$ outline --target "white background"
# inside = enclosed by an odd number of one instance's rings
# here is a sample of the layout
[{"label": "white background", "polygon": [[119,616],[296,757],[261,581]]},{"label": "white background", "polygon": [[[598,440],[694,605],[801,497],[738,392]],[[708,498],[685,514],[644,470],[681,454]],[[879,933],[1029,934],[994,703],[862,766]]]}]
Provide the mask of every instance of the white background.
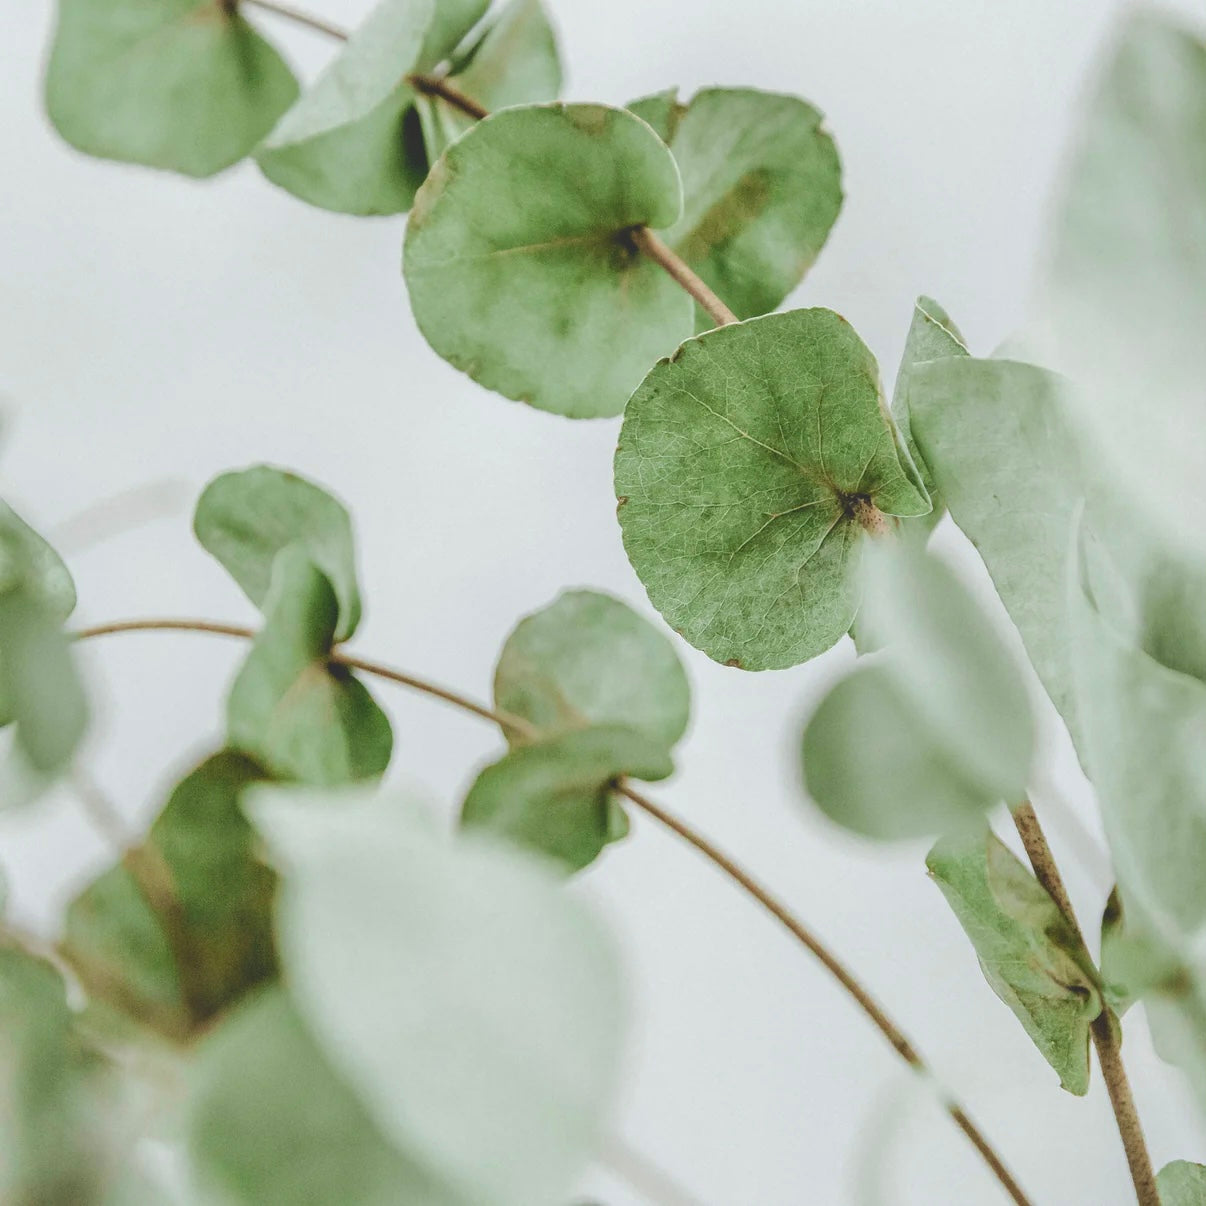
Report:
[{"label": "white background", "polygon": [[[618,421],[572,423],[490,395],[437,359],[415,329],[398,269],[403,219],[355,220],[311,209],[274,188],[249,163],[207,184],[82,158],[58,142],[40,112],[39,76],[51,18],[47,4],[0,3],[0,290],[0,388],[5,396],[3,492],[45,532],[120,489],[166,477],[181,483],[178,504],[164,518],[71,555],[83,621],[164,613],[252,621],[250,606],[189,536],[189,506],[203,483],[220,470],[266,459],[315,476],[347,500],[357,520],[368,614],[356,647],[485,698],[497,649],[514,621],[572,584],[602,587],[649,611],[620,545],[609,473]],[[985,355],[1020,323],[1046,203],[1084,74],[1117,6],[1100,0],[775,0],[555,0],[571,98],[618,102],[671,85],[749,84],[802,94],[826,111],[844,159],[847,202],[825,252],[791,304],[831,306],[849,317],[892,377],[916,293],[935,295]],[[613,918],[627,952],[635,1003],[630,1059],[615,1127],[709,1206],[792,1206],[803,1203],[1001,1203],[1002,1193],[946,1119],[911,1092],[894,1055],[817,965],[707,864],[640,817],[631,840],[585,876],[583,886]],[[1068,1096],[980,976],[969,946],[922,868],[923,846],[883,849],[838,833],[802,799],[795,757],[801,723],[825,682],[853,656],[848,642],[815,663],[788,672],[753,675],[718,667],[679,642],[697,697],[678,777],[656,793],[770,883],[852,963],[981,1121],[1039,1203],[1127,1203],[1126,1170],[1099,1080],[1085,1102]],[[130,817],[147,817],[190,762],[218,742],[223,693],[240,650],[199,635],[116,637],[86,653],[100,719],[89,753],[96,774]],[[0,854],[20,917],[47,928],[67,893],[106,856],[65,794],[26,818],[0,822]],[[452,805],[497,741],[488,727],[429,700],[380,692],[396,723],[398,774]],[[1206,1140],[1177,1078],[1155,1059],[1138,1018],[1128,1029],[1127,1055],[1156,1160],[1206,1157]],[[1038,795],[1084,918],[1094,925],[1109,882],[1061,812]],[[320,37],[265,19],[306,74],[332,51]],[[587,1187],[609,1206],[646,1200],[613,1175],[598,1170]],[[309,0],[330,19],[353,23],[368,0]],[[1073,777],[1065,775],[1076,808],[1090,814]]]}]

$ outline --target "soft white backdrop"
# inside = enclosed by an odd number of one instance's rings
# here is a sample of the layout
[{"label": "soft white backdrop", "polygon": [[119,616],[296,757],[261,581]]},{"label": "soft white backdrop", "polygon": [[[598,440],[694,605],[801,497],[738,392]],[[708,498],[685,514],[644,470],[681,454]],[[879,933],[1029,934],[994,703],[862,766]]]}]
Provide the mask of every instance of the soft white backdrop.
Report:
[{"label": "soft white backdrop", "polygon": [[[368,614],[357,647],[485,697],[497,648],[515,620],[572,584],[605,588],[649,611],[620,545],[609,473],[618,422],[570,423],[488,394],[436,358],[414,327],[398,270],[403,219],[353,220],[310,209],[271,186],[250,163],[206,184],[82,158],[58,142],[40,112],[39,77],[51,20],[49,4],[1,3],[0,254],[3,492],[45,531],[121,488],[167,477],[182,483],[181,503],[165,518],[72,555],[83,621],[163,613],[251,620],[248,603],[190,539],[188,505],[207,478],[226,468],[266,459],[315,476],[347,500],[357,520]],[[669,85],[750,84],[803,94],[827,112],[845,162],[846,207],[818,264],[791,303],[840,309],[878,355],[890,383],[916,293],[938,297],[985,354],[1020,323],[1048,195],[1085,71],[1118,6],[1099,0],[744,0],[739,6],[714,0],[550,0],[561,31],[570,98],[619,102]],[[626,948],[635,999],[630,1058],[615,1127],[709,1205],[1000,1203],[1000,1190],[947,1121],[908,1089],[895,1056],[815,963],[694,853],[639,817],[632,838],[584,877],[583,887],[613,919]],[[795,761],[799,726],[826,680],[853,655],[847,643],[814,664],[757,676],[718,667],[682,644],[697,696],[678,776],[657,794],[756,870],[849,959],[970,1107],[1040,1203],[1126,1203],[1125,1167],[1100,1083],[1085,1102],[1069,1097],[979,976],[971,950],[922,867],[923,846],[885,850],[840,834],[802,800]],[[222,696],[239,650],[213,638],[155,635],[115,638],[86,652],[101,719],[88,754],[97,775],[131,818],[148,816],[172,780],[218,739]],[[41,926],[106,853],[64,793],[27,818],[0,819],[0,854],[19,916]],[[396,723],[398,774],[451,804],[496,744],[487,727],[428,700],[380,692]],[[1156,1159],[1206,1158],[1206,1140],[1177,1078],[1156,1060],[1140,1024],[1130,1026],[1127,1054]],[[1077,831],[1056,813],[1049,825],[1085,918],[1098,915],[1108,881],[1071,850]],[[312,73],[331,51],[320,37],[265,18],[302,71]],[[583,1188],[611,1206],[646,1200],[601,1169]],[[369,0],[309,0],[325,16],[351,24]],[[1076,808],[1090,815],[1072,774],[1063,774]]]}]

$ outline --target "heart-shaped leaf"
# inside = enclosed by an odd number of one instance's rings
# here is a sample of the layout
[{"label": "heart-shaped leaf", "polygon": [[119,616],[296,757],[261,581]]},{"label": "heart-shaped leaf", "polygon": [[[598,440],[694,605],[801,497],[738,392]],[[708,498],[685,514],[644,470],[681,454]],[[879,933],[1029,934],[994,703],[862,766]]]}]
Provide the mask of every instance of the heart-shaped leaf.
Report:
[{"label": "heart-shaped leaf", "polygon": [[[669,145],[683,177],[684,205],[680,219],[662,233],[665,241],[689,264],[741,319],[772,312],[799,283],[817,257],[835,221],[842,203],[841,170],[837,152],[819,111],[796,97],[745,88],[710,88],[699,91],[685,107],[665,92],[628,106],[652,125]],[[708,330],[716,323],[697,309],[697,330]]]},{"label": "heart-shaped leaf", "polygon": [[[625,726],[670,749],[682,736],[689,720],[690,688],[677,654],[665,635],[620,601],[600,592],[565,591],[549,606],[523,619],[505,642],[494,675],[494,700],[497,708],[530,722],[539,740],[595,725]],[[525,740],[515,733],[507,733],[513,744]]]},{"label": "heart-shaped leaf", "polygon": [[972,942],[988,984],[1017,1017],[1035,1045],[1059,1075],[1063,1089],[1082,1096],[1088,1090],[1090,1025],[1104,1007],[1090,956],[1056,904],[1011,851],[988,830],[978,835],[941,840],[928,855],[926,865]]},{"label": "heart-shaped leaf", "polygon": [[249,154],[297,97],[297,82],[280,56],[226,0],[59,0],[58,22],[45,81],[46,108],[53,125],[68,143],[89,154],[204,177],[216,174]]},{"label": "heart-shaped leaf", "polygon": [[753,670],[790,667],[825,651],[848,631],[857,606],[856,555],[864,535],[859,517],[878,511],[890,516],[924,515],[931,506],[882,402],[875,360],[847,322],[827,309],[786,312],[725,327],[688,341],[674,356],[655,365],[628,404],[615,461],[615,482],[625,548],[655,607],[682,636],[716,660]]},{"label": "heart-shaped leaf", "polygon": [[416,320],[427,341],[444,358],[490,389],[546,410],[577,418],[616,415],[650,363],[672,350],[691,329],[691,301],[659,266],[639,254],[630,234],[636,225],[669,226],[680,216],[681,187],[672,155],[646,124],[626,111],[598,105],[550,105],[508,108],[479,123],[449,147],[417,195],[404,240],[404,271]]}]

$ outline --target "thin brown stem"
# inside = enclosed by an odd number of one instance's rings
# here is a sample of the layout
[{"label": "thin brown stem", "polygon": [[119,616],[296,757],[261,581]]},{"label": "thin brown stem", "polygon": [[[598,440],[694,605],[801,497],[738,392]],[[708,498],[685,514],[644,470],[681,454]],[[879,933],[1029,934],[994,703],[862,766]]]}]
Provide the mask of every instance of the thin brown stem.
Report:
[{"label": "thin brown stem", "polygon": [[411,85],[418,91],[426,95],[440,98],[475,121],[484,119],[490,115],[489,110],[454,85],[445,77],[420,73],[414,73],[407,77]]},{"label": "thin brown stem", "polygon": [[320,18],[276,0],[224,0],[233,8],[237,8],[239,3],[250,5],[275,14],[327,36],[340,40],[347,40],[349,33],[343,29]]},{"label": "thin brown stem", "polygon": [[[1118,1020],[1107,1004],[1091,1025],[1091,1035],[1116,1119],[1139,1206],[1160,1206],[1160,1199],[1152,1164],[1134,1099],[1121,1055],[1121,1036]],[[1025,801],[1012,810],[1015,825],[1037,880],[1050,896],[1083,944],[1083,936],[1068,894],[1052,852],[1031,803]]]},{"label": "thin brown stem", "polygon": [[739,319],[711,289],[656,233],[646,226],[632,227],[631,236],[637,248],[666,271],[705,311],[718,327],[739,322]]},{"label": "thin brown stem", "polygon": [[[680,819],[644,796],[622,779],[616,783],[616,790],[641,810],[685,840],[723,872],[778,921],[825,967],[872,1021],[905,1062],[915,1070],[928,1076],[930,1071],[918,1052],[857,979],[793,913],[732,859]],[[492,710],[462,695],[377,662],[334,651],[331,658],[350,667],[443,700],[524,737],[532,737],[536,732],[529,722],[510,713]],[[159,631],[191,631],[249,639],[255,638],[254,629],[212,621],[185,619],[148,619],[111,622],[77,630],[73,638],[83,640],[119,633]],[[995,1151],[960,1106],[944,1094],[946,1111],[985,1160],[1016,1206],[1031,1206],[1029,1200]]]}]

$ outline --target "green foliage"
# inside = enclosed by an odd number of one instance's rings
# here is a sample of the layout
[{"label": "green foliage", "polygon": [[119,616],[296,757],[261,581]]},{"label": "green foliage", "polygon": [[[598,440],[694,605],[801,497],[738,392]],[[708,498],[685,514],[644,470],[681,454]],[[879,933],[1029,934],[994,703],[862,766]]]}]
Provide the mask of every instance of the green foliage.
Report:
[{"label": "green foliage", "polygon": [[393,741],[390,723],[367,689],[348,668],[330,657],[341,610],[332,584],[310,559],[307,549],[293,544],[276,556],[272,581],[263,604],[265,621],[231,690],[227,708],[228,736],[232,746],[255,757],[276,776],[322,787],[381,775],[389,764]]},{"label": "green foliage", "polygon": [[857,552],[863,541],[857,510],[870,503],[891,517],[925,514],[931,506],[882,404],[876,362],[847,322],[829,310],[791,311],[728,326],[689,341],[671,358],[655,365],[628,404],[616,456],[615,481],[625,548],[655,607],[675,630],[715,660],[753,670],[789,667],[824,652],[849,630],[857,605]]},{"label": "green foliage", "polygon": [[867,582],[860,620],[887,649],[881,661],[860,663],[828,693],[806,726],[803,743],[804,778],[810,795],[833,820],[857,832],[881,839],[924,836],[975,823],[998,802],[1022,799],[1033,752],[1034,737],[1025,685],[991,625],[954,574],[935,558],[902,542],[897,546],[871,546],[866,556]]},{"label": "green foliage", "polygon": [[[555,34],[541,0],[510,0],[462,56],[458,54],[444,80],[490,111],[512,106],[554,100],[560,91],[562,76]],[[447,147],[474,124],[473,119],[438,95],[418,95],[415,104],[420,118],[428,156],[434,163]]]},{"label": "green foliage", "polygon": [[449,147],[417,195],[404,240],[404,271],[417,324],[435,352],[488,388],[543,409],[576,418],[616,415],[652,360],[671,351],[691,330],[691,301],[659,266],[638,255],[630,233],[634,226],[670,227],[681,213],[681,186],[672,155],[650,129],[628,112],[599,105],[547,105],[507,109],[479,123]]},{"label": "green foliage", "polygon": [[1157,1180],[1162,1206],[1202,1206],[1206,1201],[1206,1166],[1182,1160],[1170,1162],[1160,1170]]},{"label": "green foliage", "polygon": [[225,567],[254,604],[262,607],[269,593],[276,555],[291,544],[301,545],[319,571],[328,579],[338,601],[339,614],[333,637],[340,642],[351,637],[359,622],[361,611],[351,524],[346,509],[326,492],[300,476],[266,465],[222,474],[207,486],[197,505],[193,528],[200,544]]},{"label": "green foliage", "polygon": [[277,926],[284,971],[302,1019],[389,1142],[465,1199],[515,1206],[554,1200],[569,1194],[607,1113],[616,1077],[621,1008],[618,966],[602,929],[581,904],[559,890],[558,879],[513,850],[476,840],[450,841],[397,797],[335,799],[328,794],[290,794],[278,789],[256,798],[252,812],[282,874]]},{"label": "green foliage", "polygon": [[315,82],[281,120],[255,157],[267,178],[315,206],[357,214],[390,214],[408,209],[428,167],[418,140],[417,122],[406,120],[412,113],[415,93],[407,75],[416,67],[433,14],[432,0],[382,0],[351,36]]},{"label": "green foliage", "polygon": [[[549,606],[522,620],[504,644],[493,679],[495,708],[528,721],[541,739],[596,725],[623,725],[671,749],[684,734],[689,720],[691,688],[673,646],[660,631],[618,600],[596,591],[565,591]],[[524,739],[513,733],[507,734],[513,745]]]},{"label": "green foliage", "polygon": [[1063,1089],[1080,1096],[1088,1090],[1090,1025],[1104,1007],[1091,958],[1060,910],[1021,862],[987,829],[979,835],[942,839],[927,856],[927,866],[972,942],[989,985],[1016,1016],[1036,1046],[1059,1075]]},{"label": "green foliage", "polygon": [[628,727],[601,726],[566,732],[537,743],[519,746],[480,773],[463,802],[461,820],[466,829],[487,829],[564,863],[571,870],[579,870],[595,860],[608,843],[626,837],[629,826],[624,812],[612,798],[613,781],[625,775],[645,780],[661,780],[673,773],[673,764],[663,745]]},{"label": "green foliage", "polygon": [[297,82],[279,55],[229,4],[213,0],[59,0],[57,28],[45,80],[45,108],[57,131],[68,143],[89,154],[204,177],[218,173],[248,155],[297,96]]},{"label": "green foliage", "polygon": [[[276,974],[271,918],[276,876],[257,858],[255,838],[239,806],[243,789],[267,777],[260,767],[239,753],[223,752],[207,758],[179,783],[150,828],[144,853],[135,852],[87,886],[67,909],[63,949],[91,994],[141,1018],[174,1037],[220,1013],[251,988]],[[160,901],[149,901],[139,883],[152,874],[174,898],[174,914],[164,917]],[[142,858],[145,870],[137,880],[130,870],[131,859]],[[187,976],[181,976],[180,959],[187,959]]]},{"label": "green foliage", "polygon": [[[687,105],[679,104],[673,91],[631,103],[630,110],[650,123],[671,149],[683,179],[684,207],[678,221],[662,232],[665,240],[742,319],[772,312],[801,280],[820,252],[842,204],[841,170],[837,152],[818,109],[795,97],[746,88],[708,88],[697,93]],[[703,331],[716,325],[701,308],[696,311],[696,330]]]}]

